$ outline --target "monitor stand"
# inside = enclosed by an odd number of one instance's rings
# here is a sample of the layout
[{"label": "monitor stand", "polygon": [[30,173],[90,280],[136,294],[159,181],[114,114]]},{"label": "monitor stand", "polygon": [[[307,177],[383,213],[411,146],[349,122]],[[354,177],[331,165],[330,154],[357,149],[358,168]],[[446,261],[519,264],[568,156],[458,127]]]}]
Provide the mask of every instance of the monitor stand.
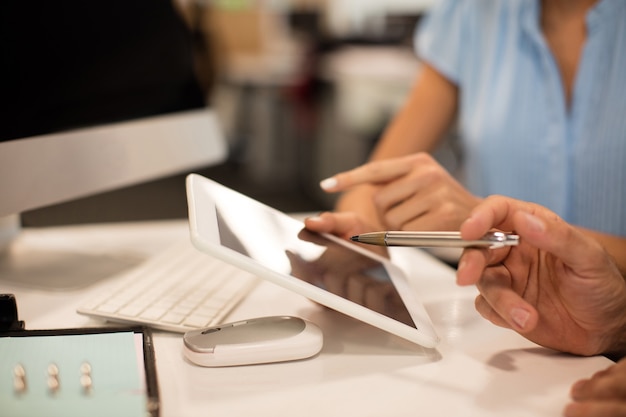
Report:
[{"label": "monitor stand", "polygon": [[0,282],[4,281],[16,285],[47,290],[55,290],[64,291],[84,288],[104,279],[111,277],[138,265],[147,258],[138,254],[118,253],[90,253],[73,248],[55,244],[54,238],[45,234],[39,234],[35,237],[22,232],[19,221],[19,216],[0,217]]}]

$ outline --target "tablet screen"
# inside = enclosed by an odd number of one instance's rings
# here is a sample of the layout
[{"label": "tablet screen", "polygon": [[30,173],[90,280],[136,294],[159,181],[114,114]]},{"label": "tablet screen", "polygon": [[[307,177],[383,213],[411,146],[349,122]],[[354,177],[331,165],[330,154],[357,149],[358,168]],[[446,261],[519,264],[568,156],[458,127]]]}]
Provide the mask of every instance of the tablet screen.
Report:
[{"label": "tablet screen", "polygon": [[375,259],[371,258],[318,234],[302,228],[302,224],[278,212],[267,210],[261,205],[244,205],[239,199],[234,206],[227,195],[221,195],[214,200],[219,238],[222,245],[249,257],[269,269],[300,279],[408,325],[412,327],[416,326],[393,283],[385,266]]}]

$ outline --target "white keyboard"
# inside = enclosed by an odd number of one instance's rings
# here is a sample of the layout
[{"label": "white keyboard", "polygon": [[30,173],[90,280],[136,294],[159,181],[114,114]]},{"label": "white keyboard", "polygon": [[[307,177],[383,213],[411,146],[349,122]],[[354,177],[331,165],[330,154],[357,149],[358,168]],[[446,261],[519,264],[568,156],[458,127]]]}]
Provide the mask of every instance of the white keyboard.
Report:
[{"label": "white keyboard", "polygon": [[198,251],[189,241],[185,240],[154,256],[135,268],[124,273],[95,297],[86,301],[77,309],[78,313],[113,321],[145,325],[158,329],[182,333],[191,330],[219,324],[225,317],[251,290],[258,280],[254,275]]}]

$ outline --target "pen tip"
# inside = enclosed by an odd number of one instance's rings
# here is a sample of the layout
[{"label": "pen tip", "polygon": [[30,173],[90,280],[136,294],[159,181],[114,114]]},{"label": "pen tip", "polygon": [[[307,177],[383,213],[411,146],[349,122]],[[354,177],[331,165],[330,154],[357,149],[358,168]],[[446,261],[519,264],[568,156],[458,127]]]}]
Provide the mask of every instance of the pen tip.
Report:
[{"label": "pen tip", "polygon": [[359,237],[360,236],[356,235],[354,236],[353,236],[350,238],[352,242],[353,241],[357,242],[359,241]]}]

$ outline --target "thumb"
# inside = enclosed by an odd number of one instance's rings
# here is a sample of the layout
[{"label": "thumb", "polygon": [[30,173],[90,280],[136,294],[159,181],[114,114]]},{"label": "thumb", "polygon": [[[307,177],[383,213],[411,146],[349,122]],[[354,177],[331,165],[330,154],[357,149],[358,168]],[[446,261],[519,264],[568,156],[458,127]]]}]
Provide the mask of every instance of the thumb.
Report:
[{"label": "thumb", "polygon": [[589,269],[598,264],[598,256],[605,254],[598,242],[579,231],[556,215],[540,217],[528,212],[520,211],[514,214],[514,223],[516,232],[524,242],[543,250],[551,253],[574,270],[578,272]]}]

